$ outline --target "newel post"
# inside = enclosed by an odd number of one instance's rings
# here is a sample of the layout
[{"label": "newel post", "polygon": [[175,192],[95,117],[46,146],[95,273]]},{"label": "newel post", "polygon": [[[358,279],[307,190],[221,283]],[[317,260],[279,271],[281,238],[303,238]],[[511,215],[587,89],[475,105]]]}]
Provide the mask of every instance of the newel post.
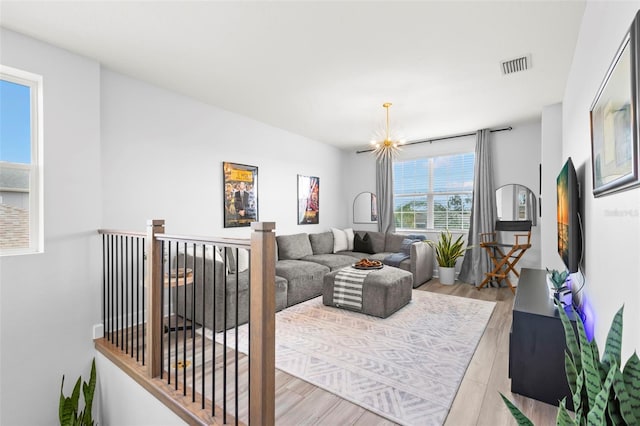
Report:
[{"label": "newel post", "polygon": [[251,224],[252,231],[251,242],[250,319],[249,328],[250,337],[249,360],[250,387],[249,392],[249,417],[251,425],[268,426],[273,426],[275,422],[275,243],[275,222],[255,222]]},{"label": "newel post", "polygon": [[147,220],[147,227],[146,248],[147,258],[147,287],[148,291],[147,306],[147,325],[148,373],[150,378],[159,377],[162,368],[161,361],[161,353],[160,349],[163,336],[163,321],[162,304],[163,280],[162,261],[163,255],[162,242],[156,239],[155,235],[164,233],[165,220]]}]

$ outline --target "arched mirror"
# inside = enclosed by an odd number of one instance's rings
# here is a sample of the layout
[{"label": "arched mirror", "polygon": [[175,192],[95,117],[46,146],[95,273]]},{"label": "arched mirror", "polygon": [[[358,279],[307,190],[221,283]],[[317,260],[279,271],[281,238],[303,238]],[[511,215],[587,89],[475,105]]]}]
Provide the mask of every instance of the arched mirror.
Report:
[{"label": "arched mirror", "polygon": [[353,223],[377,223],[377,212],[376,195],[370,192],[360,192],[355,198],[353,204]]},{"label": "arched mirror", "polygon": [[498,220],[509,221],[517,221],[532,220],[532,225],[536,225],[537,212],[536,209],[536,196],[529,188],[523,185],[515,184],[508,184],[500,187],[496,190],[496,199]]}]

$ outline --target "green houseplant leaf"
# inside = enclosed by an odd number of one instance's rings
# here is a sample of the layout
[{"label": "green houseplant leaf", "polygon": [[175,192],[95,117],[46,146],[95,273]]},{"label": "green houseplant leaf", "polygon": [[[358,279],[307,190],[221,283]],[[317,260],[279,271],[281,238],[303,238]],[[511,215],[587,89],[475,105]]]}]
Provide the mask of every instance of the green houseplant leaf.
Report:
[{"label": "green houseplant leaf", "polygon": [[603,355],[602,362],[606,368],[608,370],[614,361],[617,365],[621,365],[621,351],[624,307],[623,305],[614,316],[613,320],[608,333]]},{"label": "green houseplant leaf", "polygon": [[640,420],[640,360],[638,357],[636,352],[634,352],[627,362],[623,370],[623,380],[630,399],[631,410],[635,418]]},{"label": "green houseplant leaf", "polygon": [[533,424],[514,404],[501,393],[500,392],[501,397],[519,426],[533,426]]},{"label": "green houseplant leaf", "polygon": [[556,304],[564,330],[566,346],[570,353],[573,361],[575,365],[577,371],[582,371],[582,365],[579,345],[575,333],[574,329],[569,319],[567,314],[562,306],[558,306],[559,302],[556,299]]},{"label": "green houseplant leaf", "polygon": [[95,357],[92,362],[92,366],[91,370],[89,383],[83,383],[83,394],[85,402],[85,407],[84,412],[82,418],[82,423],[85,425],[90,426],[94,424],[92,417],[92,405],[94,394],[96,382],[96,376]]},{"label": "green houseplant leaf", "polygon": [[612,385],[614,390],[615,396],[619,402],[620,414],[626,424],[630,425],[638,423],[634,414],[633,405],[630,395],[626,388],[624,381],[622,372],[618,369],[615,373]]},{"label": "green houseplant leaf", "polygon": [[556,422],[557,426],[579,426],[579,423],[576,423],[569,413],[566,407],[565,403],[565,399],[563,398],[560,403],[557,415]]},{"label": "green houseplant leaf", "polygon": [[590,410],[587,417],[587,424],[591,426],[598,426],[607,424],[605,416],[607,412],[607,405],[609,397],[609,394],[615,373],[618,368],[617,364],[613,363],[605,381],[604,385],[598,393]]}]

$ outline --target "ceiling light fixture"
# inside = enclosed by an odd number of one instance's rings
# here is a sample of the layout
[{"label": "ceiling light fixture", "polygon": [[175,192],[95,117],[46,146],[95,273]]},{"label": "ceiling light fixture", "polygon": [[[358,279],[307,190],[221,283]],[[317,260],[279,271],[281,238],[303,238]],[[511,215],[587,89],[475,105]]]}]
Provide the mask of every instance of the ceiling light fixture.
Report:
[{"label": "ceiling light fixture", "polygon": [[383,141],[372,140],[371,144],[375,146],[373,153],[379,158],[388,155],[395,156],[399,151],[399,146],[405,142],[401,139],[393,141],[390,135],[389,114],[389,107],[393,104],[388,102],[387,102],[382,105],[386,110],[386,129]]}]

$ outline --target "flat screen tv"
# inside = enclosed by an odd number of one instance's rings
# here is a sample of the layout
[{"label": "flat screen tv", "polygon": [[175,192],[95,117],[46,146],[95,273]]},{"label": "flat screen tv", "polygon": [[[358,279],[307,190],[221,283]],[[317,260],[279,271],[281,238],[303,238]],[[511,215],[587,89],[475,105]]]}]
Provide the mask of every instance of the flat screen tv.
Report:
[{"label": "flat screen tv", "polygon": [[581,227],[579,213],[579,186],[575,169],[570,157],[564,165],[557,178],[557,240],[558,252],[569,272],[574,273],[578,271],[582,253],[582,248]]}]

